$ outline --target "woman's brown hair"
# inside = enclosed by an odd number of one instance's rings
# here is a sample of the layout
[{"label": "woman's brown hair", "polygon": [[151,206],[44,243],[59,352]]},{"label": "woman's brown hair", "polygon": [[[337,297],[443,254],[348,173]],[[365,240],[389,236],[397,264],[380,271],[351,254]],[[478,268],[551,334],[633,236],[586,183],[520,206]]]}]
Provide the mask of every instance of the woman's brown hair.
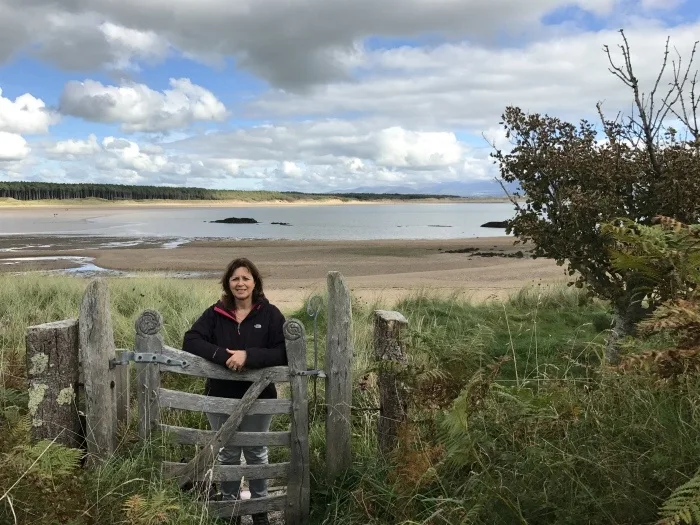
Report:
[{"label": "woman's brown hair", "polygon": [[261,298],[264,297],[263,286],[263,281],[260,273],[256,266],[247,258],[238,258],[231,261],[228,265],[221,280],[223,292],[222,300],[225,306],[231,310],[235,309],[235,302],[232,290],[231,290],[229,281],[235,270],[241,267],[246,267],[253,277],[255,283],[252,295],[252,300],[254,304]]}]

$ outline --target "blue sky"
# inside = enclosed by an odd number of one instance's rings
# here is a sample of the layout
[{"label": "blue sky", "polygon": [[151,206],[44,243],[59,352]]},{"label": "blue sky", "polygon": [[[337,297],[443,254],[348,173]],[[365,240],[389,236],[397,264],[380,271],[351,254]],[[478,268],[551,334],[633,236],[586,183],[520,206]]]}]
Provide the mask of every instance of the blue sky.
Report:
[{"label": "blue sky", "polygon": [[595,103],[601,99],[610,113],[630,106],[625,88],[608,73],[602,45],[616,47],[622,27],[631,41],[638,76],[649,83],[657,72],[666,36],[686,55],[700,35],[700,2],[665,0],[459,0],[436,2],[429,0],[355,0],[239,1],[235,6],[224,0],[212,0],[205,5],[186,0],[142,3],[137,1],[78,0],[70,13],[49,0],[36,0],[29,9],[15,0],[0,0],[0,90],[0,180],[27,180],[182,185],[221,188],[333,191],[355,188],[484,191],[495,175],[486,138],[500,147],[508,146],[497,123],[507,105],[575,120],[594,117]]}]

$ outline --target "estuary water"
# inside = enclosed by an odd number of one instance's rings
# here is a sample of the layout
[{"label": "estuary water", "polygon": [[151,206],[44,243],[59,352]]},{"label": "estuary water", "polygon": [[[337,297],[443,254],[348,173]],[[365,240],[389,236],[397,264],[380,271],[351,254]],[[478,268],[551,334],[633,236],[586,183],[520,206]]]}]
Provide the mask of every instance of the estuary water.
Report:
[{"label": "estuary water", "polygon": [[[480,227],[484,222],[505,220],[513,217],[513,206],[509,203],[410,203],[399,204],[333,205],[249,207],[181,207],[65,208],[0,208],[0,235],[21,236],[91,236],[121,238],[168,238],[183,239],[206,238],[252,239],[327,240],[437,239],[501,236],[506,236],[505,229]],[[210,222],[232,217],[256,219],[257,224],[223,224]]]}]

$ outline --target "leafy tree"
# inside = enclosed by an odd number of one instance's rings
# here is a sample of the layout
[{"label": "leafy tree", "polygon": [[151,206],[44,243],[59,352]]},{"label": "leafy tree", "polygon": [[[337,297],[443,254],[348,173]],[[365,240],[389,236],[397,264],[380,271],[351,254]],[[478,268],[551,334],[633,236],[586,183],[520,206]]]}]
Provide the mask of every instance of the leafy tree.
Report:
[{"label": "leafy tree", "polygon": [[674,336],[681,348],[700,348],[700,225],[689,226],[667,217],[659,217],[654,226],[639,225],[630,221],[623,221],[621,225],[605,225],[604,230],[614,239],[613,264],[620,270],[635,274],[640,285],[640,292],[644,294],[648,301],[658,307],[653,314],[639,325],[640,332],[648,334],[663,332]]},{"label": "leafy tree", "polygon": [[[611,249],[615,243],[603,230],[604,224],[624,219],[640,224],[651,224],[655,216],[662,215],[690,224],[697,223],[700,216],[700,137],[698,130],[698,73],[692,71],[697,42],[686,67],[680,54],[669,63],[669,43],[667,39],[662,66],[649,94],[643,93],[634,72],[628,41],[621,30],[622,43],[619,47],[622,57],[622,66],[616,63],[608,47],[604,48],[610,63],[610,71],[631,89],[635,110],[630,116],[606,119],[600,102],[597,107],[602,124],[600,128],[586,120],[573,124],[548,115],[528,114],[517,107],[507,107],[501,122],[513,147],[507,152],[496,148],[492,155],[499,167],[502,185],[507,194],[505,183],[517,183],[519,190],[509,195],[516,209],[515,217],[509,222],[507,231],[516,235],[520,242],[533,242],[535,256],[554,258],[560,266],[566,264],[576,286],[588,288],[591,293],[610,301],[615,311],[615,323],[607,344],[606,358],[613,363],[619,359],[618,338],[634,332],[635,325],[652,310],[655,303],[648,304],[640,290],[639,275],[614,266]],[[668,90],[660,95],[659,89],[670,70],[671,78]],[[667,126],[665,120],[670,114],[681,126]]]}]

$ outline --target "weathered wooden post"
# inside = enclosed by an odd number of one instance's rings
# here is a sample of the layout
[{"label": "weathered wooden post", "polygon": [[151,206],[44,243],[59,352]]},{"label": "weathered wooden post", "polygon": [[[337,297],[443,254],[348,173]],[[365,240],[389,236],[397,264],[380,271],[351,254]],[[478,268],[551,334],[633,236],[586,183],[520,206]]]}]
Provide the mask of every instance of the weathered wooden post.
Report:
[{"label": "weathered wooden post", "polygon": [[112,361],[116,358],[107,282],[99,278],[90,282],[86,288],[80,308],[79,326],[80,352],[82,365],[85,400],[86,429],[85,429],[89,463],[94,465],[99,459],[106,459],[114,452],[116,440],[116,375]]},{"label": "weathered wooden post", "polygon": [[382,453],[386,454],[392,451],[397,443],[397,435],[400,425],[406,421],[407,409],[406,388],[397,371],[397,365],[401,366],[406,363],[405,345],[402,338],[403,328],[407,326],[408,322],[402,314],[394,311],[376,310],[374,318],[374,344],[375,356],[379,363],[378,379],[380,399],[380,415],[378,425],[378,437],[379,447]]},{"label": "weathered wooden post", "polygon": [[287,507],[285,511],[285,524],[290,525],[303,525],[308,523],[310,510],[310,466],[308,432],[309,423],[308,412],[308,403],[307,376],[303,374],[307,371],[306,356],[306,342],[304,326],[297,319],[291,319],[285,322],[283,330],[285,336],[288,361],[290,372],[290,386],[292,402],[290,464],[287,492]]},{"label": "weathered wooden post", "polygon": [[34,441],[46,439],[74,448],[79,448],[82,437],[77,400],[77,392],[79,376],[79,339],[78,320],[72,319],[28,327],[26,337],[26,358],[29,399],[28,407],[31,420],[30,438]]},{"label": "weathered wooden post", "polygon": [[[135,366],[137,373],[137,396],[139,420],[139,435],[141,439],[149,438],[153,429],[157,426],[159,419],[159,406],[158,391],[160,387],[160,365],[156,362],[149,364],[147,359],[143,363],[137,362]],[[163,351],[163,339],[160,333],[163,323],[161,314],[155,310],[144,310],[135,323],[136,334],[135,339],[135,352],[151,354],[158,357]]]},{"label": "weathered wooden post", "polygon": [[352,329],[351,294],[340,272],[329,272],[327,278],[328,293],[327,344],[325,362],[326,384],[325,390],[326,400],[326,472],[328,479],[332,479],[351,466],[351,416],[352,394],[352,358],[353,354]]}]

